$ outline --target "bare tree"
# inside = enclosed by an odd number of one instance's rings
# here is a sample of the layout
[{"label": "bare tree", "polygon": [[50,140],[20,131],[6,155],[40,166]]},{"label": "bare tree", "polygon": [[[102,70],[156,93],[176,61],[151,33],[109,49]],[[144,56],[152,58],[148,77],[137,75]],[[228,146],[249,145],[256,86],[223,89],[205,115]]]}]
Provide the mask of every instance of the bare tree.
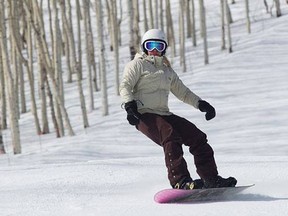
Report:
[{"label": "bare tree", "polygon": [[204,62],[205,64],[209,64],[208,47],[207,39],[206,26],[206,13],[204,4],[204,0],[199,0],[200,15],[201,31],[201,35],[203,38],[204,57]]},{"label": "bare tree", "polygon": [[[77,25],[78,45],[78,61],[76,62],[75,69],[77,76],[78,91],[79,93],[80,103],[83,121],[83,124],[84,128],[90,127],[89,126],[89,125],[87,113],[85,98],[83,91],[82,80],[82,59],[81,40],[81,28],[80,21],[81,17],[80,4],[79,0],[76,0],[76,7],[77,21]],[[86,26],[87,23],[86,20],[84,20]],[[94,51],[94,44],[93,46],[93,53]],[[90,68],[90,65],[88,65],[86,66]],[[92,97],[93,99],[93,95],[92,93]],[[94,53],[93,56],[94,58]]]},{"label": "bare tree", "polygon": [[226,49],[226,45],[225,34],[226,36],[225,29],[225,7],[224,0],[220,0],[221,16],[221,50],[225,50]]},{"label": "bare tree", "polygon": [[[94,92],[99,90],[98,85],[98,79],[96,67],[95,56],[95,52],[93,36],[92,23],[91,25],[90,7],[87,8],[87,14],[88,15],[84,16],[84,22],[88,25],[84,28],[87,28],[87,33],[88,33],[86,37],[86,45],[90,48],[87,48],[87,55],[86,57],[88,58],[87,62],[90,67],[91,67],[92,71],[93,78],[92,80]],[[88,3],[90,2],[89,0]]]},{"label": "bare tree", "polygon": [[149,29],[154,29],[155,27],[154,23],[153,8],[152,0],[150,0],[148,1],[149,5],[148,8],[149,6],[148,12],[149,10],[149,18],[150,22]]},{"label": "bare tree", "polygon": [[54,106],[55,108],[54,103],[53,95],[52,93],[48,79],[48,77],[45,81],[46,85],[45,85],[47,90],[46,91],[49,99],[49,103],[51,111],[51,116],[53,124],[55,129],[57,139],[58,138],[62,137],[61,136],[60,130],[58,124],[56,116]]},{"label": "bare tree", "polygon": [[160,19],[160,29],[164,29],[164,17],[163,13],[164,15],[163,4],[163,0],[159,0],[160,2],[159,11],[160,9],[160,15],[159,13]]},{"label": "bare tree", "polygon": [[172,58],[176,56],[175,38],[174,33],[173,22],[172,18],[171,9],[170,0],[166,0],[166,28],[168,41],[169,45],[171,48],[171,53]]},{"label": "bare tree", "polygon": [[[47,75],[45,67],[42,62],[40,59],[41,65],[39,65],[40,70],[39,71],[39,78],[40,92],[41,108],[42,126],[42,134],[46,134],[50,133],[48,117],[48,113],[47,109],[48,107],[47,103],[46,90],[45,86],[46,88]],[[50,107],[50,109],[53,109],[55,107]]]},{"label": "bare tree", "polygon": [[[59,26],[57,2],[56,0],[53,0],[53,16],[52,20],[53,36],[53,41],[54,41],[53,45],[52,58],[51,65],[54,70],[53,71],[54,81],[55,79],[56,84],[55,88],[59,95],[59,98],[63,104],[64,102],[63,82],[61,68],[62,70],[62,63],[60,58],[61,54],[60,44],[61,42],[61,35]],[[56,105],[56,114],[58,121],[59,126],[60,124],[60,131],[61,137],[65,135],[64,125],[62,119],[62,115],[60,106],[57,102]],[[61,6],[63,22],[66,29],[66,42],[71,44],[71,40],[69,43],[68,30],[68,22],[65,14],[63,10],[64,10],[64,0],[62,0],[60,3]],[[68,54],[69,53],[70,53],[70,48],[69,50]],[[71,57],[68,55],[67,58]],[[43,27],[43,32],[44,30],[44,25]],[[67,47],[67,43],[65,46]],[[57,100],[57,98],[54,99]]]},{"label": "bare tree", "polygon": [[[69,38],[71,39],[70,35],[69,34],[68,20],[66,16],[66,5],[65,0],[60,0],[59,3],[60,3],[61,11],[61,17],[63,33],[61,36],[62,44],[61,42],[62,52],[63,56],[66,56],[66,62],[68,70],[67,71],[67,83],[72,83],[72,76],[75,71],[73,69],[73,64],[71,54],[73,47],[72,47],[68,44],[72,42],[72,41],[69,42]],[[55,36],[53,34],[53,25],[51,25],[51,29],[52,35],[51,33],[52,40],[52,44],[56,43],[54,41]],[[50,13],[52,17],[52,12],[50,12]],[[53,2],[55,0],[51,1]],[[56,1],[55,4],[57,3]]]},{"label": "bare tree", "polygon": [[91,22],[90,17],[90,11],[89,0],[84,0],[83,3],[84,3],[83,7],[84,11],[84,22],[86,41],[86,55],[87,53],[86,59],[87,63],[86,64],[86,68],[88,76],[87,75],[89,98],[89,108],[90,110],[94,110],[94,105],[93,86],[93,79],[91,67],[92,66],[91,63],[92,55],[94,58],[94,53],[92,54],[91,46],[92,34],[91,36],[92,32],[90,30],[89,26]]},{"label": "bare tree", "polygon": [[80,78],[82,81],[82,44],[81,40],[82,42],[81,35],[82,35],[81,28],[81,22],[80,22],[82,18],[81,13],[80,3],[79,0],[76,0],[76,6],[77,22],[77,36],[78,44],[77,48],[78,58],[78,66],[77,66],[80,73]]},{"label": "bare tree", "polygon": [[[26,105],[25,86],[24,79],[24,73],[22,61],[22,57],[19,53],[22,51],[23,47],[23,43],[21,39],[20,27],[20,23],[26,21],[24,17],[20,14],[22,13],[23,15],[23,2],[21,1],[9,1],[10,6],[9,21],[11,24],[12,28],[10,28],[10,33],[12,36],[11,38],[10,36],[11,44],[13,44],[13,48],[12,48],[14,53],[13,57],[14,73],[17,74],[16,79],[17,79],[19,84],[19,88],[17,91],[19,94],[20,102],[16,102],[20,105],[19,108],[21,109],[21,113],[25,113],[27,112]],[[40,127],[36,129],[39,134],[40,131]]]},{"label": "bare tree", "polygon": [[154,28],[158,29],[159,27],[159,7],[158,0],[154,0],[153,3],[154,1],[154,8],[153,6],[154,11],[153,9],[154,13],[154,22],[155,20],[154,24]]},{"label": "bare tree", "polygon": [[196,30],[196,26],[195,13],[195,5],[194,0],[190,0],[191,2],[191,23],[192,27],[191,25],[192,36],[193,46],[197,46]]},{"label": "bare tree", "polygon": [[71,8],[70,1],[68,1],[68,17],[66,14],[66,7],[65,0],[59,0],[61,10],[63,26],[63,31],[65,38],[66,58],[69,59],[68,64],[69,69],[70,67],[70,71],[68,71],[68,77],[67,82],[72,82],[72,78],[71,73],[76,73],[77,65],[76,51],[75,44],[73,27],[71,19]]},{"label": "bare tree", "polygon": [[234,22],[233,19],[232,15],[228,2],[227,3],[227,13],[226,11],[228,19],[230,24]]},{"label": "bare tree", "polygon": [[[7,108],[6,100],[7,102],[6,98],[5,83],[4,71],[2,59],[2,53],[0,50],[0,121],[0,125],[2,129],[7,129],[7,111],[6,106]],[[0,49],[1,51],[2,50],[1,46],[1,42],[0,44]]]},{"label": "bare tree", "polygon": [[230,28],[230,14],[229,16],[230,11],[229,7],[228,2],[227,0],[224,0],[224,4],[226,17],[227,30],[228,46],[228,52],[231,53],[233,52],[232,45],[231,31]]},{"label": "bare tree", "polygon": [[268,4],[266,0],[264,0],[264,4],[266,9],[266,12],[269,13],[269,9]]},{"label": "bare tree", "polygon": [[187,25],[186,29],[188,30],[186,30],[187,36],[189,39],[192,35],[192,27],[193,27],[191,18],[190,5],[190,0],[186,0],[188,1],[184,1],[184,9],[186,17],[186,27]]},{"label": "bare tree", "polygon": [[95,3],[96,7],[97,25],[98,41],[99,49],[99,53],[101,81],[101,91],[102,97],[101,95],[102,103],[102,114],[103,116],[108,115],[108,104],[107,87],[106,74],[105,55],[105,50],[103,34],[104,30],[103,29],[103,23],[102,0],[96,0]]},{"label": "bare tree", "polygon": [[122,0],[118,1],[116,1],[117,5],[117,9],[118,7],[119,9],[120,14],[118,19],[117,21],[118,27],[119,25],[118,32],[118,36],[119,46],[123,45],[122,44],[121,33],[121,28],[120,28],[122,20],[123,14],[122,4]]},{"label": "bare tree", "polygon": [[115,89],[116,95],[119,95],[119,55],[119,51],[118,34],[117,15],[117,9],[116,0],[109,0],[110,10],[110,20],[112,28],[112,39],[113,45],[114,61],[115,79]]},{"label": "bare tree", "polygon": [[134,44],[135,49],[136,47],[136,52],[139,52],[139,46],[141,41],[140,32],[139,23],[140,19],[139,6],[138,0],[133,0],[133,12],[134,10],[133,17],[134,17],[133,20],[133,28]]},{"label": "bare tree", "polygon": [[144,23],[144,30],[145,32],[148,31],[148,23],[147,14],[147,10],[146,1],[143,1],[143,9]]},{"label": "bare tree", "polygon": [[[14,98],[15,102],[15,104],[19,105],[19,96],[18,98],[19,92],[19,79],[20,67],[23,73],[22,66],[22,64],[19,64],[19,60],[17,53],[17,43],[16,34],[12,31],[16,31],[19,30],[19,26],[17,27],[18,22],[14,20],[18,20],[18,13],[15,6],[15,2],[9,0],[8,3],[7,11],[8,11],[9,34],[15,36],[13,37],[9,37],[11,46],[10,49],[10,53],[11,71],[14,77],[14,84],[15,90],[14,88],[16,98]],[[20,118],[20,115],[18,107],[17,110],[16,108],[18,118]]]},{"label": "bare tree", "polygon": [[276,8],[276,17],[280,17],[282,15],[281,11],[280,2],[279,0],[274,0]]},{"label": "bare tree", "polygon": [[186,72],[186,67],[185,50],[185,30],[184,19],[184,15],[183,11],[185,11],[185,6],[184,1],[180,0],[179,1],[179,6],[180,25],[180,29],[179,33],[180,39],[180,64],[182,67],[182,71],[185,72]]},{"label": "bare tree", "polygon": [[6,34],[5,17],[5,11],[4,2],[0,0],[0,40],[2,56],[3,69],[6,82],[6,87],[8,100],[9,118],[10,125],[11,129],[11,133],[13,149],[14,154],[20,154],[21,152],[20,134],[18,118],[17,111],[18,106],[15,103],[16,94],[15,89],[15,78],[11,71],[7,45],[8,43]]},{"label": "bare tree", "polygon": [[138,0],[127,0],[128,9],[129,17],[129,34],[130,38],[129,43],[130,54],[130,58],[133,59],[135,55],[139,50],[140,39],[139,32],[139,23],[138,25],[139,15],[138,4]]},{"label": "bare tree", "polygon": [[246,14],[246,21],[247,31],[250,35],[251,31],[251,25],[249,13],[249,0],[245,0],[245,4]]},{"label": "bare tree", "polygon": [[0,155],[3,154],[5,154],[6,153],[4,144],[2,132],[2,128],[0,124]]},{"label": "bare tree", "polygon": [[[2,111],[6,110],[6,104],[5,106],[6,101],[5,96],[5,90],[4,77],[4,73],[2,65],[2,52],[0,52],[0,154],[4,154],[6,153],[3,139],[2,130],[3,118],[6,118],[6,114]],[[1,48],[1,44],[0,46],[0,50],[2,50]]]}]

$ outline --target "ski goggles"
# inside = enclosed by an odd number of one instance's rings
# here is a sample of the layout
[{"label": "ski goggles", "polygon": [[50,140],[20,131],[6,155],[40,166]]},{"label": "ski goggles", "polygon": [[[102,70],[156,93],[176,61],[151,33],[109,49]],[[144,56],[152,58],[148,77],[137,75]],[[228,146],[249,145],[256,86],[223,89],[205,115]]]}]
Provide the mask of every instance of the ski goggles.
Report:
[{"label": "ski goggles", "polygon": [[147,51],[151,51],[155,49],[160,52],[163,52],[166,48],[166,44],[164,42],[160,41],[157,41],[149,40],[144,43],[144,47]]}]

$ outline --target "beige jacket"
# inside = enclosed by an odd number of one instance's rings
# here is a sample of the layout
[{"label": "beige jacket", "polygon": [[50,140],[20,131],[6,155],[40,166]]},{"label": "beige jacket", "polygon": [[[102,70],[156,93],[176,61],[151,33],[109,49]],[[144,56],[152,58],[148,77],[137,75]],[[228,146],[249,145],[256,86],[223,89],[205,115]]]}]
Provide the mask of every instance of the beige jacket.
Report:
[{"label": "beige jacket", "polygon": [[169,115],[173,114],[169,111],[168,104],[168,98],[170,91],[179,99],[184,102],[198,108],[198,101],[201,99],[184,85],[174,70],[170,66],[169,62],[166,57],[151,56],[136,54],[134,59],[126,65],[122,81],[119,88],[121,97],[124,103],[134,100],[137,100],[138,110],[141,114],[146,113],[153,113],[161,115]]}]

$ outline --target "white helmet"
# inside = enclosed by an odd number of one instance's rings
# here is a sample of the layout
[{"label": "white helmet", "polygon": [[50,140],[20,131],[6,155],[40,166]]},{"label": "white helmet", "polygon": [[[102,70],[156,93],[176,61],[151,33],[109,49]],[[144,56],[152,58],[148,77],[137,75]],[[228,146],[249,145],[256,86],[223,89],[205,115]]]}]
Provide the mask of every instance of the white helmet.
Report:
[{"label": "white helmet", "polygon": [[[158,40],[163,41],[166,45],[167,48],[168,44],[165,33],[162,30],[158,29],[151,29],[149,30],[143,35],[141,43],[141,47],[142,51],[146,53],[147,55],[147,51],[144,47],[144,43],[148,40]],[[163,56],[165,53],[165,51],[163,51],[162,54]]]}]

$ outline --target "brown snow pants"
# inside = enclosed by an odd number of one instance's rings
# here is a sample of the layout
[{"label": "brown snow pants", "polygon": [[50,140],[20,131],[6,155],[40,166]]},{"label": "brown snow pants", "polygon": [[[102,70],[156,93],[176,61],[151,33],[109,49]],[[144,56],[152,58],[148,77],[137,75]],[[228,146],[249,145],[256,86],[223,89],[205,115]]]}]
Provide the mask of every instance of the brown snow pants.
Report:
[{"label": "brown snow pants", "polygon": [[218,173],[214,157],[214,153],[212,148],[207,142],[206,134],[197,128],[194,124],[183,118],[176,115],[162,116],[156,114],[146,113],[143,114],[140,122],[137,126],[137,129],[159,145],[163,147],[165,156],[165,162],[168,172],[168,176],[171,186],[173,186],[184,178],[191,178],[187,168],[187,164],[183,156],[183,151],[182,144],[189,146],[189,151],[194,157],[194,161],[198,175],[203,179],[211,178],[217,175]]}]

